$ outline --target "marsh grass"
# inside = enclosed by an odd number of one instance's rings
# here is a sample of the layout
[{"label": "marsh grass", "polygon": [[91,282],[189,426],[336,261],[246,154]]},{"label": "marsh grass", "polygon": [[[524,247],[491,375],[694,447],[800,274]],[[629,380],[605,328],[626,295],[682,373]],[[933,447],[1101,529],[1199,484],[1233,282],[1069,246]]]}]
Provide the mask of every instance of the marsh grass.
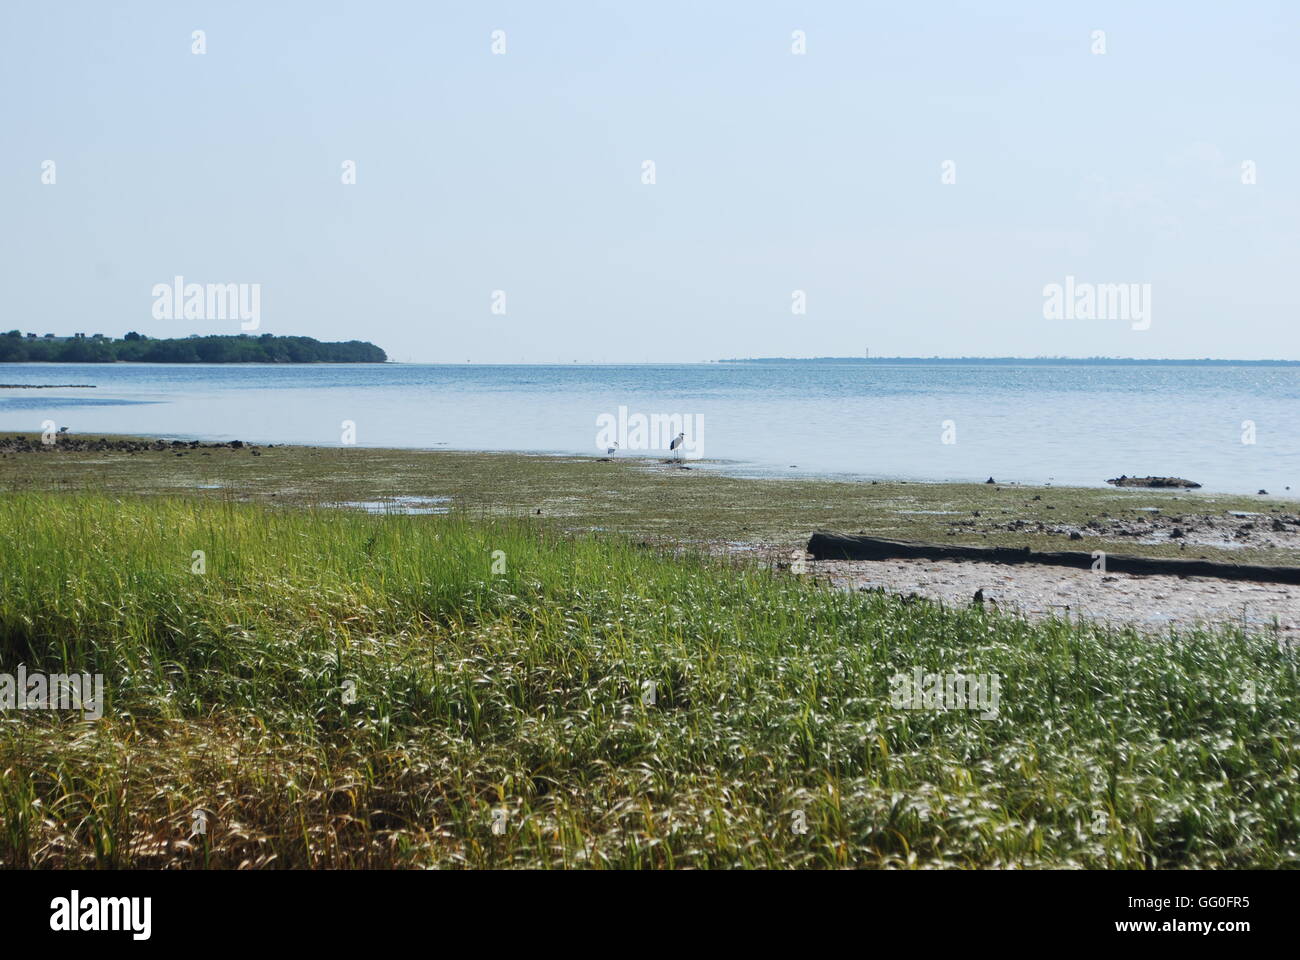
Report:
[{"label": "marsh grass", "polygon": [[[1156,638],[1079,623],[1041,623],[872,593],[843,593],[754,566],[689,554],[665,555],[617,537],[566,536],[523,517],[391,516],[202,500],[21,493],[0,497],[0,669],[104,673],[107,703],[102,720],[33,710],[0,714],[0,863],[12,867],[994,867],[1271,867],[1296,864],[1300,801],[1296,656],[1270,635],[1198,630]],[[891,708],[889,676],[914,669],[996,674],[1002,680],[999,715]],[[213,814],[207,835],[191,835],[197,808]],[[205,551],[206,574],[191,573],[193,551]],[[505,832],[493,833],[493,810],[504,811]],[[493,574],[494,550],[504,552],[505,573]],[[800,810],[808,832],[791,830]]]}]

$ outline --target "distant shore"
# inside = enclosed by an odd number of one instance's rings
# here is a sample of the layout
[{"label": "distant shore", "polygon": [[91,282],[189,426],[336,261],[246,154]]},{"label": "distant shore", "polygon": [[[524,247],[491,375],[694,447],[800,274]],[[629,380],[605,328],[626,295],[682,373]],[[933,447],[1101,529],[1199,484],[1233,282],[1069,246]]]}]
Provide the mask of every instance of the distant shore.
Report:
[{"label": "distant shore", "polygon": [[831,357],[797,358],[772,357],[764,358],[731,358],[714,361],[720,363],[749,364],[798,363],[818,363],[839,364],[844,363],[871,364],[960,365],[965,364],[1022,366],[1174,366],[1219,367],[1244,366],[1289,367],[1300,366],[1300,360],[1266,359],[1237,360],[1231,359],[1176,359],[1036,357],[1032,358],[1008,357],[972,357]]},{"label": "distant shore", "polygon": [[71,336],[25,334],[16,329],[0,335],[0,363],[46,362],[53,363],[100,363],[133,362],[190,364],[195,363],[327,363],[384,362],[388,357],[382,349],[367,341],[323,342],[311,337],[266,334],[202,335],[168,338],[154,338],[131,331],[119,340],[98,334],[75,333]]}]

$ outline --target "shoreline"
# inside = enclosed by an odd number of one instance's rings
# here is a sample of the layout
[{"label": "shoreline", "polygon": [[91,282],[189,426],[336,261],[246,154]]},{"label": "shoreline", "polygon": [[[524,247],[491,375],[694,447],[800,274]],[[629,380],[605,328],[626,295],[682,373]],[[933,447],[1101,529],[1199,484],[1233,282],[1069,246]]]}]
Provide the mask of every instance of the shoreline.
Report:
[{"label": "shoreline", "polygon": [[[792,559],[807,559],[806,545],[815,530],[945,545],[1107,553],[1300,568],[1300,511],[1291,499],[1218,494],[1204,490],[825,480],[813,477],[741,478],[712,469],[684,469],[663,460],[337,446],[326,447],[110,436],[66,436],[51,449],[29,434],[0,438],[0,491],[88,491],[147,497],[171,496],[395,513],[453,513],[475,517],[518,517],[573,535],[615,536],[669,551],[687,549],[782,568]],[[1061,605],[1045,599],[1048,589],[1074,591],[1080,604],[1106,612],[1109,597],[1127,596],[1111,613],[1158,607],[1172,589],[1159,577],[1134,575],[1117,579],[1078,580],[1075,572],[1034,566],[1006,567],[951,560],[822,561],[809,564],[815,575],[848,589],[874,584],[944,602],[968,604],[976,589],[1004,594],[1003,606],[1038,611]],[[1186,602],[1175,600],[1172,622],[1222,621],[1225,591],[1211,590],[1192,577],[1175,580],[1186,588]],[[1300,622],[1300,605],[1288,591],[1274,611],[1284,623]]]},{"label": "shoreline", "polygon": [[[296,441],[224,439],[220,435],[169,433],[109,433],[92,431],[84,434],[67,434],[68,439],[177,443],[202,446],[224,446],[234,442],[247,447],[351,451],[360,450],[382,453],[436,454],[449,453],[467,456],[488,456],[542,458],[569,461],[613,462],[644,466],[668,464],[672,459],[662,451],[632,454],[622,450],[616,457],[605,457],[598,453],[554,450],[476,449],[438,445],[402,447],[378,444],[318,444]],[[679,461],[690,470],[740,481],[805,481],[854,485],[881,485],[957,487],[989,484],[978,478],[927,478],[828,470],[764,467],[752,461],[716,458],[699,458]],[[1300,503],[1300,489],[1256,493],[1219,489],[1198,483],[1187,486],[1143,486],[1130,481],[1141,479],[1132,475],[1119,485],[1109,478],[1094,483],[995,479],[993,486],[1037,492],[1052,490],[1103,490],[1115,487],[1132,490],[1171,490],[1188,496],[1203,495],[1214,497],[1269,497],[1271,501]],[[28,431],[0,429],[0,444],[15,437],[40,437]]]},{"label": "shoreline", "polygon": [[[0,769],[59,768],[61,778],[0,778],[0,807],[24,813],[0,838],[0,865],[25,867],[230,868],[579,866],[709,868],[747,866],[1272,867],[1294,863],[1294,850],[1263,829],[1249,846],[1220,839],[1234,824],[1290,823],[1295,763],[1277,744],[1295,741],[1294,623],[1271,587],[1073,573],[1078,587],[1013,567],[917,564],[891,572],[800,563],[811,530],[870,530],[899,538],[1044,543],[1104,543],[1131,526],[1188,522],[1189,504],[1220,518],[1263,509],[1290,533],[1300,518],[1282,504],[1174,492],[737,480],[701,472],[574,458],[130,441],[129,447],[0,454],[0,538],[13,545],[0,564],[0,613],[11,628],[3,668],[103,675],[99,719],[23,711],[0,730]],[[896,679],[919,675],[996,681],[999,700],[970,713],[897,697]],[[82,828],[89,808],[124,811],[110,853]],[[1284,554],[1297,564],[1297,550],[1253,543],[1269,527],[1229,554]],[[900,794],[921,798],[936,815],[898,817]],[[1118,776],[1108,794],[1097,786],[1117,757],[1142,776]],[[810,838],[779,828],[791,809],[806,811]],[[1165,538],[1139,548],[1168,555],[1203,549]],[[1226,750],[1251,790],[1224,790]],[[493,843],[492,821],[541,824]],[[194,842],[192,810],[217,814],[207,838]],[[1084,828],[1101,811],[1126,825],[1112,834]],[[1181,819],[1192,804],[1215,814],[1208,828]],[[1162,616],[1142,622],[1108,619],[1108,612]]]}]

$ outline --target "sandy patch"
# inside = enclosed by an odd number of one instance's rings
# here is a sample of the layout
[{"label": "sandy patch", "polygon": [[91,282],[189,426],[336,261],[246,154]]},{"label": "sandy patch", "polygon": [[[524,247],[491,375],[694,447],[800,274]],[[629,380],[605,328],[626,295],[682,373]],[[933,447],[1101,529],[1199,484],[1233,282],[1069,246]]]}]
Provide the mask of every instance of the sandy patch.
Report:
[{"label": "sandy patch", "polygon": [[806,561],[807,572],[846,589],[881,589],[897,593],[914,593],[955,606],[970,605],[977,589],[1003,609],[1035,619],[1080,617],[1150,629],[1206,623],[1244,622],[1253,629],[1273,628],[1275,622],[1281,631],[1300,631],[1300,585],[1262,584],[1197,577],[1151,576],[1097,572],[1058,567],[914,559],[875,561]]}]

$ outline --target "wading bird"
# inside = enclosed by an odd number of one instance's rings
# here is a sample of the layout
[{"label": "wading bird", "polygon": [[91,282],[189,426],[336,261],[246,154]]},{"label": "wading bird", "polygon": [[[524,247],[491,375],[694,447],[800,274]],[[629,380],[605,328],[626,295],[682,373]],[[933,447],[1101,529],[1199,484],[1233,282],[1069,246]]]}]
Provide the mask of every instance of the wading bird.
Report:
[{"label": "wading bird", "polygon": [[685,437],[685,433],[681,432],[670,442],[670,451],[675,451],[679,460],[680,460],[682,455],[681,448],[684,442]]}]

